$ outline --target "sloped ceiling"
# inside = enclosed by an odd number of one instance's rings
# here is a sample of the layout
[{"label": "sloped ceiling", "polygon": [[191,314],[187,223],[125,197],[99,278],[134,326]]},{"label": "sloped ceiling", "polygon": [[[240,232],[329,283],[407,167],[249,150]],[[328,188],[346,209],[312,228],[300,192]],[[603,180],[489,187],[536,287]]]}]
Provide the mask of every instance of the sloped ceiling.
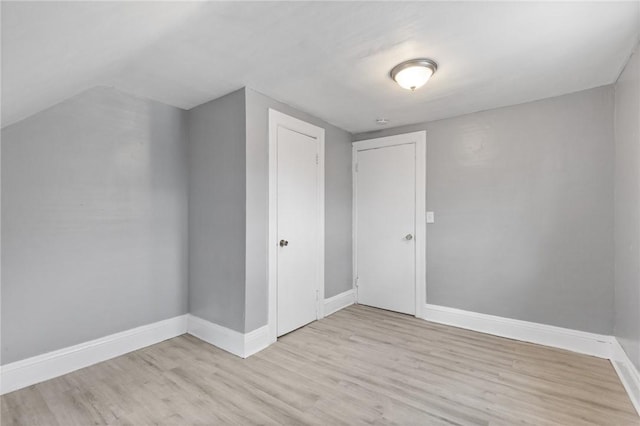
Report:
[{"label": "sloped ceiling", "polygon": [[[252,2],[2,2],[2,126],[16,122],[93,86],[112,86],[129,93],[188,109],[246,85],[321,118],[353,133],[379,128],[374,119],[384,116],[392,126],[437,119],[559,95],[614,82],[637,42],[640,23],[638,2]],[[388,72],[396,63],[415,57],[429,57],[439,62],[439,70],[425,87],[414,93],[403,90],[388,78]]]}]

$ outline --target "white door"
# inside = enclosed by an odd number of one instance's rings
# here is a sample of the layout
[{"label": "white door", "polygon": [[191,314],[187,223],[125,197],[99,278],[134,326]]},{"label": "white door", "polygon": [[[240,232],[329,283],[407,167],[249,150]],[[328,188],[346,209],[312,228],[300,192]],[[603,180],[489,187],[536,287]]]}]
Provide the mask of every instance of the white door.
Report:
[{"label": "white door", "polygon": [[320,136],[323,130],[314,126],[310,129],[296,126],[304,122],[280,114],[282,121],[275,123],[275,138],[276,170],[275,174],[276,186],[276,241],[269,242],[276,245],[277,313],[277,336],[285,334],[319,318],[319,302],[324,296],[322,278],[324,265],[323,256],[323,207],[320,203],[323,199],[321,184],[322,177],[320,160],[322,148]]},{"label": "white door", "polygon": [[419,313],[418,303],[425,297],[415,294],[425,285],[421,266],[425,259],[418,259],[418,252],[424,257],[424,221],[424,216],[420,211],[424,212],[424,185],[420,183],[419,175],[424,176],[424,147],[414,135],[411,139],[406,135],[360,142],[353,145],[356,167],[354,175],[355,201],[355,268],[358,303],[371,306],[414,315]]}]

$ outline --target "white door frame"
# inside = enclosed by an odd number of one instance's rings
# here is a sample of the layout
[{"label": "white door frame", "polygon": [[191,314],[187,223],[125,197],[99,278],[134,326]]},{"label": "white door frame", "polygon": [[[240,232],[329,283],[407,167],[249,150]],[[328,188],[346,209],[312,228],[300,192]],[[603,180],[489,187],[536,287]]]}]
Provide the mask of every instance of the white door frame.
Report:
[{"label": "white door frame", "polygon": [[360,141],[352,143],[352,171],[353,193],[352,215],[353,279],[356,301],[358,296],[357,283],[357,196],[357,159],[358,151],[407,144],[414,144],[416,153],[415,174],[415,188],[416,192],[415,201],[415,304],[415,315],[418,319],[423,317],[423,307],[426,303],[426,176],[426,130]]},{"label": "white door frame", "polygon": [[317,224],[319,234],[317,252],[318,261],[320,266],[315,280],[317,284],[318,295],[317,306],[317,319],[324,318],[324,294],[325,290],[324,277],[325,203],[324,175],[325,171],[324,161],[325,153],[325,133],[324,129],[269,108],[269,197],[268,234],[268,320],[269,340],[274,343],[277,339],[277,257],[278,253],[277,218],[278,211],[277,206],[277,130],[279,126],[310,137],[319,141],[318,167],[318,207]]}]

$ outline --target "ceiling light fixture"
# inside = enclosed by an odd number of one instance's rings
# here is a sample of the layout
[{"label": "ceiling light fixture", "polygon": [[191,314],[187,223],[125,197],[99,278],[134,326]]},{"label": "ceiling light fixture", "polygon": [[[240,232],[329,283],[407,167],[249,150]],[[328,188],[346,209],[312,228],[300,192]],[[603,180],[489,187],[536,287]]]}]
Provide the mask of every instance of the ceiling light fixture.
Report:
[{"label": "ceiling light fixture", "polygon": [[389,123],[389,119],[385,118],[379,118],[375,120],[378,125],[385,125]]},{"label": "ceiling light fixture", "polygon": [[395,66],[390,72],[390,77],[403,88],[414,91],[424,85],[437,70],[437,66],[436,62],[425,58],[413,59],[405,61]]}]

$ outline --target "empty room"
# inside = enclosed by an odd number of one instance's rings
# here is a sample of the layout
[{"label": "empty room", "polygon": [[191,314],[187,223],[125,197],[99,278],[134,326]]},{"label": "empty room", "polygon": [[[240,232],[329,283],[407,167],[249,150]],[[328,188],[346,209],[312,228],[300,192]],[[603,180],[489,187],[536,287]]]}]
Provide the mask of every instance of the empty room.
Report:
[{"label": "empty room", "polygon": [[468,425],[640,425],[640,1],[434,2],[1,1],[0,425]]}]

